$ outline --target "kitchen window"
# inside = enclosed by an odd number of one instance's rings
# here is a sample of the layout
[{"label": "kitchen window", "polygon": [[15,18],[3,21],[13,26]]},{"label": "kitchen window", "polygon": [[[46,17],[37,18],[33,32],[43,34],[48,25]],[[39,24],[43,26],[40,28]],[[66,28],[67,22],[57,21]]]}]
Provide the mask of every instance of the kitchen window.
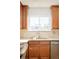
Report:
[{"label": "kitchen window", "polygon": [[29,9],[28,18],[28,31],[51,31],[51,20],[50,13],[50,9],[46,8],[48,9],[44,8],[46,9],[42,8],[31,8],[33,9]]}]

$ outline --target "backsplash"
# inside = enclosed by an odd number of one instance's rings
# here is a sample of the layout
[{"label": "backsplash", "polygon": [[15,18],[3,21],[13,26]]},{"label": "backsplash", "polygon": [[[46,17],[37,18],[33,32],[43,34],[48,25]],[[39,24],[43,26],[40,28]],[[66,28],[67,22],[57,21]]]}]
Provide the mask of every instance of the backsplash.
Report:
[{"label": "backsplash", "polygon": [[22,38],[27,39],[34,39],[32,38],[41,39],[52,39],[53,41],[54,38],[58,39],[59,37],[59,30],[47,31],[39,31],[41,32],[37,31],[39,32],[35,31],[37,32],[31,31],[21,30],[20,35],[21,40]]}]

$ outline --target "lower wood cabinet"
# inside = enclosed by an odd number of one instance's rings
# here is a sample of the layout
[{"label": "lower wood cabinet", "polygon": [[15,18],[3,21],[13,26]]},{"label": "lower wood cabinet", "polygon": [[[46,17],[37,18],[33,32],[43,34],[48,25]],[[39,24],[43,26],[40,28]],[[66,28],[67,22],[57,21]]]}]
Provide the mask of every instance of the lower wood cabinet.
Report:
[{"label": "lower wood cabinet", "polygon": [[29,57],[29,59],[49,59],[49,57]]},{"label": "lower wood cabinet", "polygon": [[29,41],[28,45],[29,43],[28,48],[28,53],[27,51],[26,59],[59,59],[59,44],[57,40],[56,42],[54,41],[49,42],[51,41]]},{"label": "lower wood cabinet", "polygon": [[44,42],[46,41],[37,41],[39,42],[35,41],[37,42],[33,41],[35,42],[30,41],[29,44],[29,52],[28,50],[29,57],[28,55],[29,59],[49,59],[50,53],[49,52],[50,48],[49,41]]},{"label": "lower wood cabinet", "polygon": [[50,49],[49,45],[43,44],[45,45],[41,44],[40,47],[40,56],[44,57],[49,56],[49,47]]},{"label": "lower wood cabinet", "polygon": [[34,57],[32,56],[37,57],[39,56],[39,45],[29,45],[29,57]]},{"label": "lower wood cabinet", "polygon": [[39,59],[49,59],[49,57],[42,57]]},{"label": "lower wood cabinet", "polygon": [[29,59],[40,59],[37,57],[29,57]]}]

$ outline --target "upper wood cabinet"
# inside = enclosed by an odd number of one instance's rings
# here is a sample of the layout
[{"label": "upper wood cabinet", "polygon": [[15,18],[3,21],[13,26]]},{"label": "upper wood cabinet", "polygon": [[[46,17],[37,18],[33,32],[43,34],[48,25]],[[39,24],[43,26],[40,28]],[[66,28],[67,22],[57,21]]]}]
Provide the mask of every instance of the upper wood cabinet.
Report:
[{"label": "upper wood cabinet", "polygon": [[60,6],[56,5],[51,7],[52,13],[52,29],[59,29],[59,7]]},{"label": "upper wood cabinet", "polygon": [[23,20],[21,21],[23,21],[22,25],[23,27],[21,28],[26,29],[27,29],[27,18],[28,6],[23,6],[23,16],[22,14]]},{"label": "upper wood cabinet", "polygon": [[27,29],[27,19],[28,7],[27,5],[22,5],[21,1],[20,3],[20,29]]}]

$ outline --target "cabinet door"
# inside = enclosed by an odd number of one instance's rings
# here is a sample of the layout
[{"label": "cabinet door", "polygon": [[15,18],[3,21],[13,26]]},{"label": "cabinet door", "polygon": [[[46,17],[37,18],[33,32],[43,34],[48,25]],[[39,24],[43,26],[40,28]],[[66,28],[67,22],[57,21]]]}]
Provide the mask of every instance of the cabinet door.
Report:
[{"label": "cabinet door", "polygon": [[52,23],[53,29],[58,29],[59,27],[59,6],[52,6],[52,18],[53,22]]},{"label": "cabinet door", "polygon": [[49,57],[40,57],[40,59],[49,59]]},{"label": "cabinet door", "polygon": [[47,45],[51,43],[48,41],[40,41],[40,44],[47,44]]},{"label": "cabinet door", "polygon": [[29,57],[29,59],[40,59],[37,57]]},{"label": "cabinet door", "polygon": [[29,45],[29,56],[33,57],[31,56],[36,57],[34,56],[38,57],[39,55],[39,45]]},{"label": "cabinet door", "polygon": [[29,59],[27,56],[25,59]]},{"label": "cabinet door", "polygon": [[40,42],[38,41],[30,41],[29,44],[32,45],[39,45]]},{"label": "cabinet door", "polygon": [[43,57],[49,56],[49,45],[44,44],[40,44],[40,56]]}]

